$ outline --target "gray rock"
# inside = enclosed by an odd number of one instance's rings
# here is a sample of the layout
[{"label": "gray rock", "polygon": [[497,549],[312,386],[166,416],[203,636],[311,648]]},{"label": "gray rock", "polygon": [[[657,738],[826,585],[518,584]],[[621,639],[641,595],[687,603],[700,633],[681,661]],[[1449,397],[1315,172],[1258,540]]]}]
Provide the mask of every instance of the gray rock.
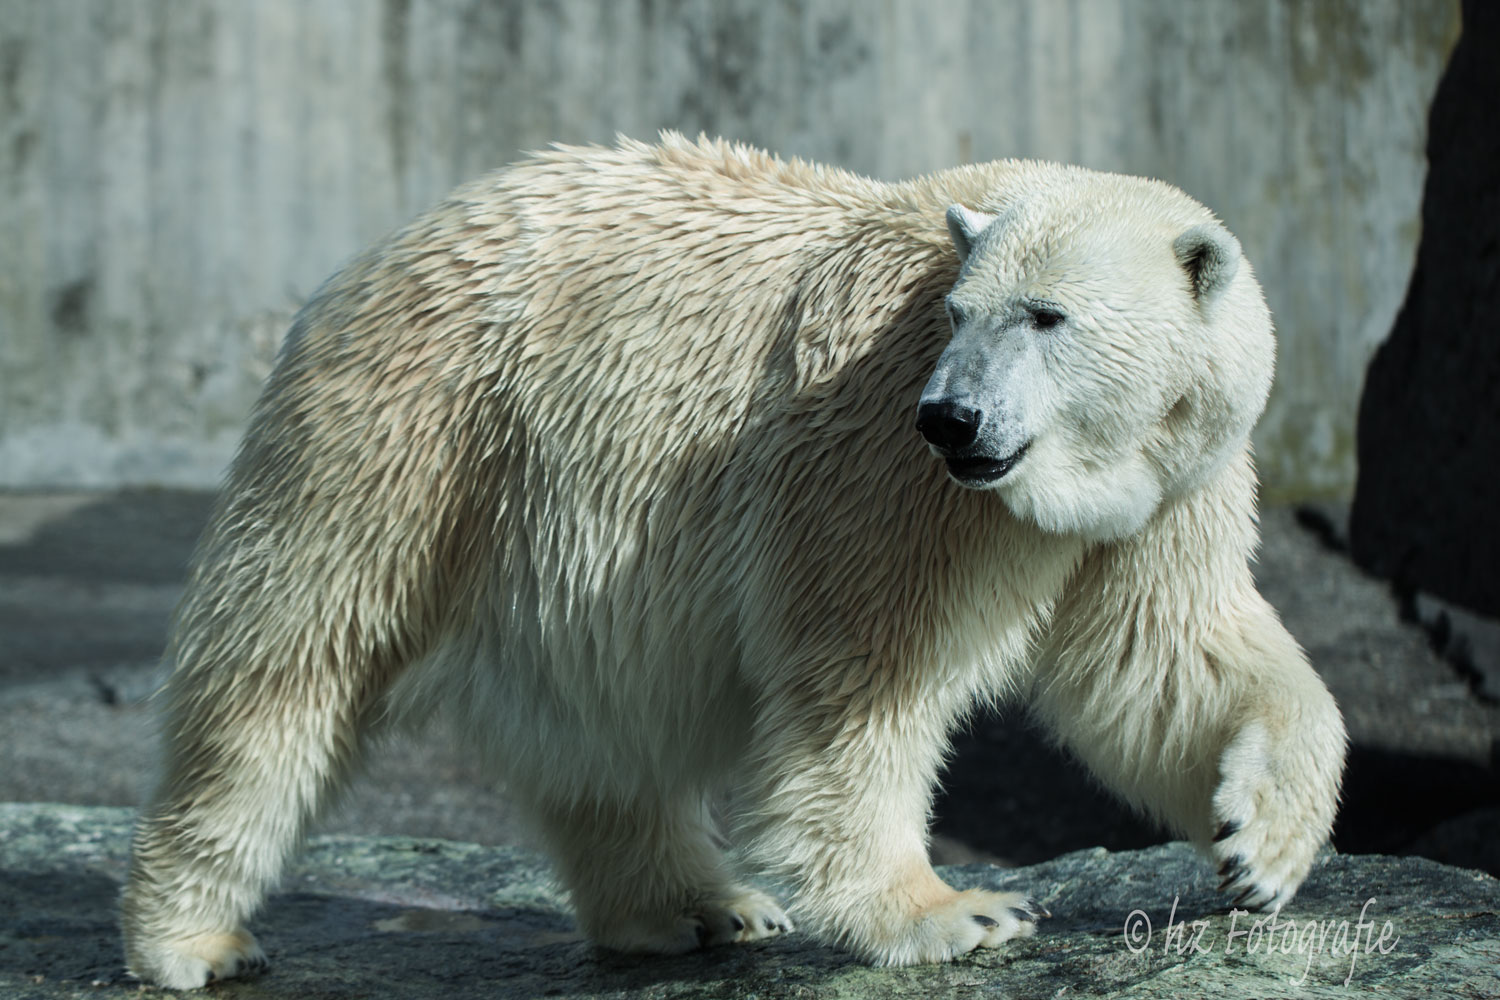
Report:
[{"label": "gray rock", "polygon": [[[942,870],[955,886],[1025,889],[1053,910],[1038,936],[941,966],[873,970],[799,935],[758,946],[720,948],[681,958],[642,959],[598,952],[579,937],[541,858],[517,849],[398,837],[372,838],[318,837],[254,925],[274,964],[259,978],[215,984],[211,992],[221,997],[761,997],[1101,996],[1198,997],[1500,996],[1500,895],[1495,878],[1417,858],[1326,855],[1283,919],[1224,913],[1210,870],[1182,843],[1119,854],[1093,848],[1021,870],[971,864]],[[126,868],[130,810],[13,804],[0,809],[0,995],[19,998],[110,997],[140,990],[123,972],[114,923],[114,902]]]},{"label": "gray rock", "polygon": [[1417,591],[1412,597],[1412,613],[1427,631],[1432,644],[1465,678],[1479,695],[1493,704],[1500,700],[1500,620],[1479,615],[1446,601]]}]

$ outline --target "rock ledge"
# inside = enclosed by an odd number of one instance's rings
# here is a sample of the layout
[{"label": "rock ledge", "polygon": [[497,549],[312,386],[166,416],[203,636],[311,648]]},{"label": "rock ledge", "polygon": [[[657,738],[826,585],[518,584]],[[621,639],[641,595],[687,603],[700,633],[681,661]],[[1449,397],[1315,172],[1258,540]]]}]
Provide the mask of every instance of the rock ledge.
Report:
[{"label": "rock ledge", "polygon": [[[1357,995],[1500,997],[1500,883],[1490,876],[1415,858],[1327,855],[1279,922],[1225,913],[1210,871],[1184,843],[1118,854],[1092,848],[1019,870],[973,865],[942,869],[955,886],[1025,889],[1053,910],[1037,937],[943,966],[872,970],[798,935],[759,946],[721,948],[682,958],[645,960],[600,953],[579,938],[543,859],[525,851],[431,839],[318,837],[254,926],[274,965],[260,978],[216,984],[209,992],[224,997],[619,997],[623,998],[1032,996],[1181,998],[1237,996],[1342,997]],[[138,995],[144,989],[123,974],[113,910],[126,863],[130,810],[38,804],[0,804],[0,996],[38,999]]]}]

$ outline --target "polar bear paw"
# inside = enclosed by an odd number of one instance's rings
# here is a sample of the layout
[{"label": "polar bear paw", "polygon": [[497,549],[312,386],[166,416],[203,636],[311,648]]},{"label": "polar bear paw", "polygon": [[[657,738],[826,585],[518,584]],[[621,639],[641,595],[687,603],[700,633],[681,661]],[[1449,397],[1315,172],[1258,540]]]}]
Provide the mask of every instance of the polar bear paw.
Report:
[{"label": "polar bear paw", "polygon": [[1217,828],[1210,848],[1222,880],[1219,889],[1232,895],[1232,907],[1254,910],[1275,910],[1288,903],[1309,872],[1317,852],[1328,836],[1336,790],[1326,792],[1308,775],[1299,774],[1296,765],[1277,768],[1270,755],[1266,733],[1259,725],[1247,726],[1225,751],[1221,764],[1221,782],[1213,797],[1214,818]]},{"label": "polar bear paw", "polygon": [[662,954],[679,954],[722,944],[751,942],[793,932],[793,924],[776,900],[766,894],[750,888],[737,887],[728,895],[699,902],[684,912],[660,919],[625,919],[596,937],[601,946],[617,951]]},{"label": "polar bear paw", "polygon": [[756,890],[741,888],[730,898],[712,901],[696,908],[690,917],[698,922],[700,941],[704,946],[755,941],[792,932],[795,927],[774,898]]},{"label": "polar bear paw", "polygon": [[264,971],[269,964],[265,954],[251,933],[243,928],[231,932],[203,934],[178,940],[135,947],[129,965],[132,975],[170,989],[197,989],[214,980],[223,980]]},{"label": "polar bear paw", "polygon": [[955,893],[947,900],[925,908],[909,923],[905,933],[870,956],[879,965],[906,965],[947,961],[980,948],[993,948],[1010,939],[1035,935],[1037,920],[1052,916],[1048,910],[1025,895],[1013,892],[994,892],[976,889]]}]

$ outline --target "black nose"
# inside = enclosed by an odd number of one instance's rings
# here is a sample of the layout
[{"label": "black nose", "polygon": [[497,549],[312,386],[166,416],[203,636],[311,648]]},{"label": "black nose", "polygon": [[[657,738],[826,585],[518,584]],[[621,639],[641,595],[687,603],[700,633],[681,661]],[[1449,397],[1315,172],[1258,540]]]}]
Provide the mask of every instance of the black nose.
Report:
[{"label": "black nose", "polygon": [[950,400],[920,404],[917,412],[916,429],[926,441],[938,448],[951,451],[964,447],[973,442],[977,435],[983,414],[976,409],[960,405]]}]

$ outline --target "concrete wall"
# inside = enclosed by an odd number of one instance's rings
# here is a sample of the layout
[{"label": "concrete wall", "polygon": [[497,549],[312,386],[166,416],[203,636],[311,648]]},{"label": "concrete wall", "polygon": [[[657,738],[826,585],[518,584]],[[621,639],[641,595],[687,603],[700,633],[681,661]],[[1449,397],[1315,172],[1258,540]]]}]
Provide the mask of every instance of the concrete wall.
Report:
[{"label": "concrete wall", "polygon": [[1263,280],[1282,332],[1278,388],[1257,440],[1271,494],[1347,493],[1353,478],[1352,424],[1365,361],[1389,328],[1404,291],[1416,244],[1426,107],[1459,24],[1454,0],[1010,0],[555,0],[529,3],[468,0],[0,0],[0,486],[215,482],[292,310],[338,263],[466,178],[550,141],[608,141],[617,131],[646,138],[662,127],[718,133],[891,179],[964,161],[1020,155],[1165,177],[1212,205],[1239,235]]}]

